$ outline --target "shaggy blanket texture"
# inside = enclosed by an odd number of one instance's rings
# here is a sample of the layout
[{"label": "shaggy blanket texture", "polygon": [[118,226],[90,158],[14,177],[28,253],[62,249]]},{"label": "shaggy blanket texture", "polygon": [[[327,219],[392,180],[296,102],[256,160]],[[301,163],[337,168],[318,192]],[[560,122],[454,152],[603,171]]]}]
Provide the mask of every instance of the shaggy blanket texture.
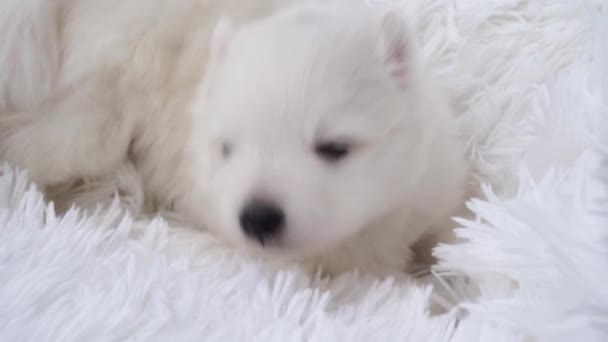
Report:
[{"label": "shaggy blanket texture", "polygon": [[[435,71],[450,80],[470,131],[470,154],[478,177],[485,184],[482,196],[468,203],[477,218],[458,221],[458,234],[466,241],[460,245],[441,245],[436,251],[441,260],[430,276],[418,279],[403,275],[388,279],[376,279],[354,272],[327,279],[296,266],[277,265],[271,261],[253,260],[227,248],[210,235],[180,226],[179,218],[147,219],[141,212],[143,204],[136,175],[127,166],[111,179],[88,182],[71,195],[80,206],[59,215],[24,174],[7,165],[0,168],[0,341],[495,341],[608,341],[608,99],[608,5],[600,1],[580,0],[409,0],[404,11],[413,11],[420,42]],[[428,313],[431,301],[448,309],[435,317]]]}]

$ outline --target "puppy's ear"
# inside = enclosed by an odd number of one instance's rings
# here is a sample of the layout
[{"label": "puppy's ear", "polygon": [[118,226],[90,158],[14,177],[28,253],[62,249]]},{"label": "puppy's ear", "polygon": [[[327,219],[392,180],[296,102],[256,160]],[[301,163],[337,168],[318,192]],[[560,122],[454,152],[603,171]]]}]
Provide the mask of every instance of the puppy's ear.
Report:
[{"label": "puppy's ear", "polygon": [[380,22],[380,35],[377,50],[378,56],[388,75],[398,86],[403,87],[407,86],[410,74],[413,70],[412,42],[410,32],[403,15],[397,10],[392,10],[384,14]]},{"label": "puppy's ear", "polygon": [[228,52],[229,45],[233,35],[236,29],[232,20],[227,17],[223,17],[218,20],[212,32],[210,44],[210,48],[212,60],[216,61],[220,61],[224,60]]}]

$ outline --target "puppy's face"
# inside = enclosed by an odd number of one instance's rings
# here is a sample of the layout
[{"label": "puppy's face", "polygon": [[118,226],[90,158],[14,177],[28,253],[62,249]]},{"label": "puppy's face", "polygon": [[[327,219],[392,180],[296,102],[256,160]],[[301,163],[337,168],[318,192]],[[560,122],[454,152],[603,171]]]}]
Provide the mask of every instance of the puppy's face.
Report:
[{"label": "puppy's face", "polygon": [[213,229],[231,241],[296,256],[320,253],[341,243],[400,207],[410,194],[424,167],[428,127],[426,114],[418,105],[411,52],[406,32],[394,16],[356,26],[336,25],[341,19],[336,15],[312,12],[290,13],[235,30],[226,22],[219,23],[213,39],[212,61],[206,83],[202,86],[194,112],[197,128],[204,133],[210,160],[206,163],[211,179],[210,199],[216,219]]}]

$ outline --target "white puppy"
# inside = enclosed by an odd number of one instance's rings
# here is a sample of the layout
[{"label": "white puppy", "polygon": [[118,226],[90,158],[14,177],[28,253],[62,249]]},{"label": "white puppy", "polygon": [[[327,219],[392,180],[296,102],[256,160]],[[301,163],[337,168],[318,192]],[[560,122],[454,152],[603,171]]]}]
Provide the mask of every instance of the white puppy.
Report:
[{"label": "white puppy", "polygon": [[[132,158],[143,178],[150,203],[177,211],[235,244],[300,259],[317,259],[329,273],[355,267],[376,273],[407,267],[411,246],[425,235],[449,232],[451,215],[459,214],[464,202],[468,169],[457,125],[444,96],[419,58],[405,20],[395,10],[383,14],[359,5],[317,4],[297,5],[252,21],[272,7],[270,3],[243,1],[181,0],[175,1],[59,0],[55,11],[62,19],[55,21],[59,50],[63,51],[54,93],[38,103],[13,104],[4,108],[0,122],[2,157],[28,169],[36,182],[46,185],[109,173],[127,158]],[[217,20],[225,13],[237,19]],[[0,83],[0,95],[10,88]]]}]

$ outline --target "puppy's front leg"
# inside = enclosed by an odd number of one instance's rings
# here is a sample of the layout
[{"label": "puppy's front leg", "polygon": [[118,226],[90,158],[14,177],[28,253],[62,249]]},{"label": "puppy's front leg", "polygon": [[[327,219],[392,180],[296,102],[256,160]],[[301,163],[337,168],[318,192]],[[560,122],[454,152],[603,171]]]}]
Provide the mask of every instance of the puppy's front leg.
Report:
[{"label": "puppy's front leg", "polygon": [[94,78],[80,83],[72,89],[67,89],[54,98],[29,111],[7,114],[0,114],[0,157],[18,166],[28,170],[32,179],[42,185],[47,185],[64,182],[79,177],[93,177],[106,173],[119,165],[126,156],[132,134],[134,123],[133,118],[129,118],[119,106],[118,92],[112,83]]}]

